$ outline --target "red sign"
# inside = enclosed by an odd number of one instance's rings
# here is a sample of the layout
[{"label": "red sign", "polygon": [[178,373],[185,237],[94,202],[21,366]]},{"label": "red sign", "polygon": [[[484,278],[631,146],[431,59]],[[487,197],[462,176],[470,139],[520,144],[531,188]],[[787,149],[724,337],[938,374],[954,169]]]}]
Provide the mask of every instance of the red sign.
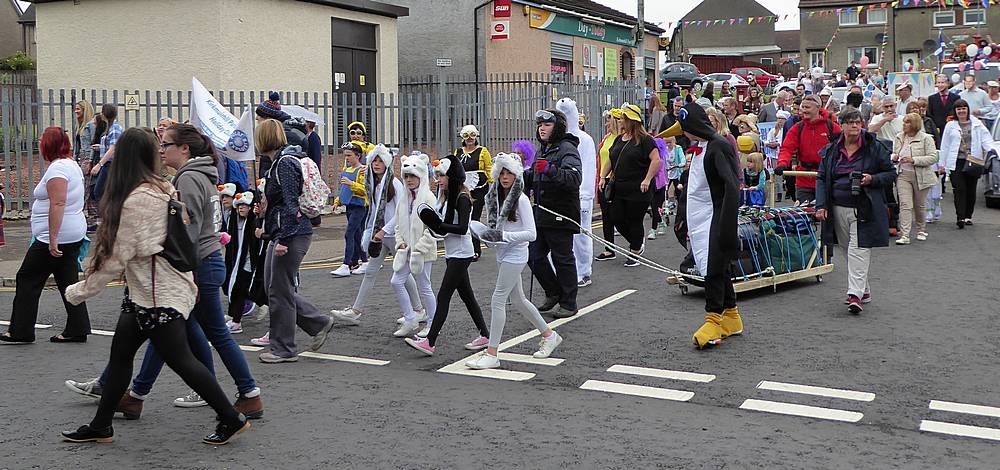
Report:
[{"label": "red sign", "polygon": [[512,5],[511,0],[494,0],[494,11],[493,15],[497,18],[507,18],[511,17],[511,11]]},{"label": "red sign", "polygon": [[509,21],[493,21],[490,36],[490,40],[505,40],[509,38]]}]

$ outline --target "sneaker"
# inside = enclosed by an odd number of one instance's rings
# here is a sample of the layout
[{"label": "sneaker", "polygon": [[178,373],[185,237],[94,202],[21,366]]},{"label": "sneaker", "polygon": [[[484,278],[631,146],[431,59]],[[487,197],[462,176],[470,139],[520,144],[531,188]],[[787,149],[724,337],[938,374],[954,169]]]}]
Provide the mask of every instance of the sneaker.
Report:
[{"label": "sneaker", "polygon": [[352,307],[349,307],[344,309],[334,309],[330,311],[331,316],[334,318],[350,325],[359,325],[361,313]]},{"label": "sneaker", "polygon": [[71,380],[67,380],[64,382],[66,387],[70,390],[86,397],[99,400],[101,397],[103,391],[102,386],[98,383],[99,378],[95,378],[84,382],[79,382]]},{"label": "sneaker", "polygon": [[186,408],[191,408],[196,407],[207,406],[207,402],[203,399],[197,393],[192,390],[185,396],[177,398],[173,401],[174,406]]},{"label": "sneaker", "polygon": [[552,353],[561,343],[563,339],[557,332],[553,331],[553,334],[547,338],[543,337],[539,343],[539,349],[533,355],[533,357],[541,359],[542,358],[548,358]]},{"label": "sneaker", "polygon": [[861,301],[858,297],[853,295],[849,295],[847,301],[848,306],[848,310],[852,313],[856,314],[861,313],[863,309]]},{"label": "sneaker", "polygon": [[237,435],[244,432],[250,428],[251,424],[245,415],[240,414],[238,422],[230,424],[219,423],[216,428],[215,432],[203,438],[203,443],[211,445],[223,445],[227,444]]},{"label": "sneaker", "polygon": [[656,230],[656,235],[662,235],[666,234],[667,230],[667,223],[669,222],[661,222],[658,226]]},{"label": "sneaker", "polygon": [[338,278],[343,277],[347,277],[351,275],[351,270],[349,266],[343,263],[339,268],[330,272],[331,275]]},{"label": "sneaker", "polygon": [[351,270],[351,274],[354,275],[364,275],[367,271],[368,266],[368,262],[365,262],[360,264],[357,268]]},{"label": "sneaker", "polygon": [[571,310],[560,306],[552,314],[554,318],[568,318],[573,316],[577,314],[579,310]]},{"label": "sneaker", "polygon": [[864,293],[860,300],[862,304],[866,304],[871,303],[872,299],[871,293],[867,292],[865,293]]},{"label": "sneaker", "polygon": [[465,364],[467,368],[479,370],[499,368],[500,366],[500,361],[497,356],[493,356],[485,352],[484,352],[475,359],[466,362]]},{"label": "sneaker", "polygon": [[[425,309],[419,309],[421,310],[415,311],[417,323],[427,323],[428,317]],[[400,317],[396,320],[397,324],[401,324],[406,321],[405,317]]]},{"label": "sneaker", "polygon": [[599,261],[608,260],[612,260],[616,258],[616,253],[612,251],[604,251],[594,258]]},{"label": "sneaker", "polygon": [[903,236],[899,238],[895,241],[896,246],[897,245],[909,245],[911,242],[909,237]]},{"label": "sneaker", "polygon": [[921,241],[926,241],[928,238],[928,233],[924,232],[919,232],[916,236],[916,240]]},{"label": "sneaker", "polygon": [[322,348],[328,337],[335,323],[333,318],[329,318],[328,323],[313,337],[309,350],[315,352]]},{"label": "sneaker", "polygon": [[592,284],[592,280],[590,276],[584,276],[584,278],[578,282],[578,288],[588,287]]},{"label": "sneaker", "polygon": [[973,222],[971,218],[966,218],[964,221],[965,225],[968,226],[973,226]]},{"label": "sneaker", "polygon": [[417,334],[418,337],[422,338],[426,338],[429,334],[430,329],[430,325],[429,324],[425,324],[425,325]]},{"label": "sneaker", "polygon": [[624,261],[623,266],[626,267],[636,267],[640,266],[640,264],[638,260],[634,258],[630,257]]},{"label": "sneaker", "polygon": [[269,346],[270,342],[269,337],[269,331],[265,335],[259,338],[255,338],[250,340],[251,344],[258,346]]},{"label": "sneaker", "polygon": [[427,356],[433,356],[435,352],[436,348],[430,345],[428,340],[425,338],[423,339],[405,338],[405,342],[410,346],[419,351],[423,354]]},{"label": "sneaker", "polygon": [[646,236],[647,240],[655,240],[657,235],[656,230],[654,229],[650,229]]},{"label": "sneaker", "polygon": [[94,442],[101,443],[109,443],[113,442],[113,436],[114,432],[112,426],[108,426],[107,428],[99,429],[92,428],[88,425],[83,425],[75,431],[62,431],[63,442],[82,443]]},{"label": "sneaker", "polygon": [[231,334],[238,334],[243,333],[243,329],[241,323],[233,322],[231,319],[226,325],[228,329]]},{"label": "sneaker", "polygon": [[484,349],[488,347],[489,339],[483,336],[479,336],[471,342],[464,345],[464,348],[468,350],[472,350],[476,351]]},{"label": "sneaker", "polygon": [[257,306],[254,302],[250,300],[246,300],[244,303],[244,307],[242,311],[242,315],[245,316],[249,315],[249,313],[253,311]]},{"label": "sneaker", "polygon": [[263,363],[268,363],[275,364],[273,363],[298,362],[298,355],[287,357],[278,356],[269,352],[259,354],[259,361]]},{"label": "sneaker", "polygon": [[541,312],[547,312],[551,310],[556,307],[559,303],[559,297],[546,297],[546,298],[542,305],[538,306],[537,309]]},{"label": "sneaker", "polygon": [[421,330],[420,324],[418,322],[408,323],[404,322],[393,334],[394,337],[400,338],[404,338],[409,337]]},{"label": "sneaker", "polygon": [[263,415],[263,407],[259,387],[254,390],[257,394],[253,397],[248,397],[243,394],[237,394],[237,399],[233,406],[236,411],[247,417],[247,419],[260,419]]}]

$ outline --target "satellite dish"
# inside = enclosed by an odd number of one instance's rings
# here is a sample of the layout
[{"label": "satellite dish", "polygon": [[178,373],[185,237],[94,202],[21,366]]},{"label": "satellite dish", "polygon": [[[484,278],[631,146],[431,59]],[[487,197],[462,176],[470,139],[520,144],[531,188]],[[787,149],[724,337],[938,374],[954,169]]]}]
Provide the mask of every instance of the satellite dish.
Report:
[{"label": "satellite dish", "polygon": [[926,39],[922,44],[922,51],[925,53],[929,53],[935,51],[937,48],[937,43],[931,39]]}]

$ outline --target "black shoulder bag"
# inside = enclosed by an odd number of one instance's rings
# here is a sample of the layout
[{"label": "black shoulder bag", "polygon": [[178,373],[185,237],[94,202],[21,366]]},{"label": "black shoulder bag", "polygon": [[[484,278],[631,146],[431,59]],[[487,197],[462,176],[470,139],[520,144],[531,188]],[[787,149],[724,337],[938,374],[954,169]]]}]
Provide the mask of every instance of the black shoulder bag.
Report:
[{"label": "black shoulder bag", "polygon": [[186,205],[177,197],[177,193],[173,193],[168,203],[167,212],[167,234],[163,246],[163,250],[157,255],[166,259],[172,267],[181,272],[192,272],[199,267],[201,259],[199,258],[197,238],[189,232],[190,218]]},{"label": "black shoulder bag", "polygon": [[618,154],[617,160],[611,172],[606,178],[606,179],[602,194],[606,203],[610,204],[613,201],[615,193],[615,181],[614,177],[617,171],[617,167],[621,162],[623,158],[622,153],[631,141],[625,142]]}]

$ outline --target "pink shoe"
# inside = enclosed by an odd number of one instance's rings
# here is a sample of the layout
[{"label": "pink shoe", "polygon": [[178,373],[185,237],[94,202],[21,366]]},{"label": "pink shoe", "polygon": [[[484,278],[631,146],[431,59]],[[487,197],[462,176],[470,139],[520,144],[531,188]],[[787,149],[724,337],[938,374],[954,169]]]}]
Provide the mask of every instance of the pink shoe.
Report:
[{"label": "pink shoe", "polygon": [[470,343],[465,344],[465,349],[470,350],[478,351],[484,349],[488,347],[489,339],[483,336],[479,336]]},{"label": "pink shoe", "polygon": [[269,336],[269,332],[264,335],[263,337],[251,339],[251,344],[258,346],[269,346],[270,342]]},{"label": "pink shoe", "polygon": [[421,339],[409,338],[405,338],[405,342],[410,346],[427,356],[433,356],[435,352],[436,348],[430,345],[428,340],[425,338]]}]

